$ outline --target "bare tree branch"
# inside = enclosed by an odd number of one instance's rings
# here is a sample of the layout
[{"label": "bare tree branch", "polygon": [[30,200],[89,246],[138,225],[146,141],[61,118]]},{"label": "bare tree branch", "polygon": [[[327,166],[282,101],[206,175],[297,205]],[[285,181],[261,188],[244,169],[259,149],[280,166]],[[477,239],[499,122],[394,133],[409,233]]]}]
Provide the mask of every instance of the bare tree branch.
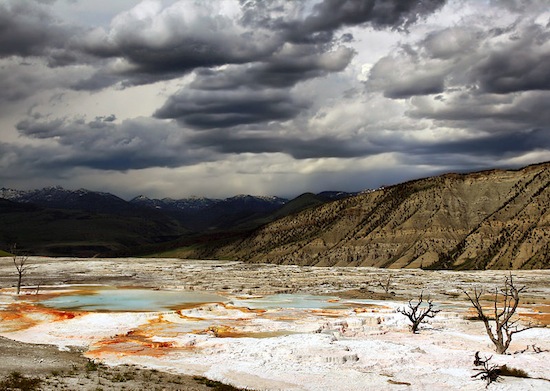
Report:
[{"label": "bare tree branch", "polygon": [[[483,322],[488,336],[496,347],[496,352],[500,354],[504,354],[510,345],[513,335],[531,328],[531,325],[521,328],[517,324],[518,320],[512,320],[520,301],[520,293],[525,290],[525,286],[519,288],[515,286],[512,274],[505,278],[504,288],[500,289],[495,289],[493,304],[494,328],[491,324],[491,320],[485,313],[480,301],[483,291],[474,288],[473,296],[464,290],[463,291],[474,307],[479,317]],[[501,301],[501,306],[498,305]]]},{"label": "bare tree branch", "polygon": [[13,244],[10,251],[12,255],[13,262],[18,274],[17,288],[16,292],[18,296],[20,293],[22,283],[22,279],[30,267],[31,265],[28,264],[28,256],[21,256],[17,255],[17,245]]},{"label": "bare tree branch", "polygon": [[386,295],[388,295],[391,288],[391,286],[392,274],[389,274],[387,278],[384,282],[380,281],[377,281],[377,285],[381,287],[384,291]]},{"label": "bare tree branch", "polygon": [[408,303],[408,308],[406,307],[397,309],[397,313],[398,312],[406,316],[411,322],[411,332],[416,333],[420,324],[426,321],[425,318],[434,318],[441,310],[434,309],[434,305],[432,300],[428,299],[427,303],[427,307],[425,306],[421,308],[423,301],[423,292],[421,292],[418,302],[414,305],[410,299]]}]

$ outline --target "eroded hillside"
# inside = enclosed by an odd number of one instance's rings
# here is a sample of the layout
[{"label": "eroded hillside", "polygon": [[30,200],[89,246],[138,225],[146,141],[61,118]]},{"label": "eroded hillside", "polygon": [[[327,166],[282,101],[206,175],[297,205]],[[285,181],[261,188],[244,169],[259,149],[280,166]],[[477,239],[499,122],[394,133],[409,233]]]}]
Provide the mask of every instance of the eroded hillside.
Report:
[{"label": "eroded hillside", "polygon": [[465,269],[510,269],[550,268],[550,214],[548,210],[550,203],[550,162],[514,171],[495,170],[468,174],[451,174],[413,181],[330,203],[273,222],[238,240],[213,247],[195,249],[186,255],[200,257],[227,257],[254,262],[327,266],[372,266],[398,268],[450,268]]}]

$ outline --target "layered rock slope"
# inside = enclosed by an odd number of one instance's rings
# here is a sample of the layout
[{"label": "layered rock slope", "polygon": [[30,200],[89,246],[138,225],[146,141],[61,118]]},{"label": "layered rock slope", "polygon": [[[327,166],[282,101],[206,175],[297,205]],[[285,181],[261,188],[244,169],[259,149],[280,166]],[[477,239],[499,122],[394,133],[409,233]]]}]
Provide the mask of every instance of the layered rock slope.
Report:
[{"label": "layered rock slope", "polygon": [[397,268],[486,269],[521,269],[550,268],[550,162],[512,171],[495,170],[466,174],[450,174],[412,181],[329,203],[283,218],[256,230],[246,237],[215,247],[195,249],[188,256],[227,257],[254,262],[326,266],[371,266]]}]

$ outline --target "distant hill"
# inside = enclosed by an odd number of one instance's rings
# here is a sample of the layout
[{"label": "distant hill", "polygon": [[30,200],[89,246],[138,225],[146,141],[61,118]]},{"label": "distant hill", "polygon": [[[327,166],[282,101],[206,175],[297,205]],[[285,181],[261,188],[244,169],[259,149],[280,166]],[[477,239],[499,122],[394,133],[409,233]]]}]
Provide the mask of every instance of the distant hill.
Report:
[{"label": "distant hill", "polygon": [[144,206],[164,212],[177,219],[189,230],[197,233],[215,231],[232,231],[237,230],[244,231],[256,228],[266,223],[276,219],[312,206],[317,205],[333,200],[351,196],[354,193],[327,191],[315,195],[310,193],[309,200],[304,202],[304,194],[292,200],[273,196],[263,196],[239,195],[224,199],[215,199],[194,197],[182,199],[150,199],[140,195],[129,202],[135,205]]},{"label": "distant hill", "polygon": [[39,255],[58,255],[91,256],[116,252],[128,252],[144,246],[177,239],[186,232],[177,221],[164,216],[147,213],[140,216],[95,213],[81,210],[45,208],[36,204],[18,203],[0,198],[0,248],[8,249],[12,243],[17,243],[18,247],[23,253]]},{"label": "distant hill", "polygon": [[[143,254],[195,241],[207,242],[215,238],[235,236],[235,232],[249,231],[277,218],[308,207],[309,203],[291,202],[284,211],[280,211],[288,202],[287,198],[241,195],[225,199],[191,198],[177,200],[168,198],[152,199],[142,196],[126,201],[109,193],[91,191],[85,189],[67,190],[57,186],[33,190],[0,189],[0,248],[8,248],[13,242],[30,253],[44,255],[76,255],[83,256],[102,255],[115,256]],[[319,203],[344,196],[348,193],[328,192],[317,197]]]},{"label": "distant hill", "polygon": [[201,232],[209,230],[227,230],[270,214],[283,206],[288,200],[283,198],[245,195],[239,195],[227,199],[191,198],[175,200],[170,198],[158,199],[151,199],[141,196],[135,198],[130,201],[131,204],[153,208],[168,214],[176,218],[188,229],[195,232]]},{"label": "distant hill", "polygon": [[32,204],[48,208],[78,210],[82,210],[90,212],[101,213],[128,214],[136,212],[136,207],[124,200],[116,196],[109,193],[91,191],[85,189],[71,190],[67,190],[59,186],[40,189],[24,191],[4,188],[0,189],[0,198],[7,199],[14,202]]},{"label": "distant hill", "polygon": [[305,194],[303,202],[309,203],[312,207],[276,220],[241,237],[180,250],[180,256],[200,258],[230,258],[253,262],[326,266],[371,266],[395,268],[480,269],[521,269],[550,268],[550,163],[544,163],[517,170],[494,170],[465,174],[450,174],[412,181],[397,185],[315,206],[315,197]]}]

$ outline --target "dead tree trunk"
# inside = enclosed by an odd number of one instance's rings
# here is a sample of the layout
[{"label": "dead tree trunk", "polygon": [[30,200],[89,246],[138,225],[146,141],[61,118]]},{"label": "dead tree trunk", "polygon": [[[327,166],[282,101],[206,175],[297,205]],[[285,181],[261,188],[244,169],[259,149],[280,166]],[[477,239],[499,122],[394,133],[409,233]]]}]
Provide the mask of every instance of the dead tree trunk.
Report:
[{"label": "dead tree trunk", "polygon": [[[483,322],[488,336],[495,346],[497,354],[504,354],[507,350],[512,340],[513,333],[514,334],[528,329],[532,327],[519,328],[517,324],[517,320],[512,320],[512,317],[515,313],[520,301],[520,294],[526,287],[517,288],[515,287],[512,274],[506,278],[504,288],[495,290],[493,302],[493,319],[490,319],[485,313],[480,301],[483,291],[475,288],[472,295],[463,290],[466,295],[474,307],[479,317]],[[499,295],[502,299],[501,306],[499,306]],[[494,321],[494,329],[491,325],[491,321]]]},{"label": "dead tree trunk", "polygon": [[402,308],[398,308],[396,311],[406,316],[411,322],[411,332],[416,333],[420,324],[424,322],[426,318],[434,318],[435,316],[440,310],[434,309],[434,303],[430,300],[427,301],[427,307],[420,308],[423,301],[423,292],[421,292],[419,299],[417,304],[413,304],[410,299],[408,303],[408,307]]},{"label": "dead tree trunk", "polygon": [[21,287],[24,274],[28,271],[30,265],[27,264],[28,260],[28,256],[17,256],[17,246],[14,244],[11,249],[12,257],[14,265],[16,269],[18,275],[16,293],[18,296],[20,293]]},{"label": "dead tree trunk", "polygon": [[386,296],[389,295],[391,287],[392,275],[393,274],[389,274],[387,278],[384,282],[380,281],[377,281],[377,285],[381,287],[382,287]]}]

